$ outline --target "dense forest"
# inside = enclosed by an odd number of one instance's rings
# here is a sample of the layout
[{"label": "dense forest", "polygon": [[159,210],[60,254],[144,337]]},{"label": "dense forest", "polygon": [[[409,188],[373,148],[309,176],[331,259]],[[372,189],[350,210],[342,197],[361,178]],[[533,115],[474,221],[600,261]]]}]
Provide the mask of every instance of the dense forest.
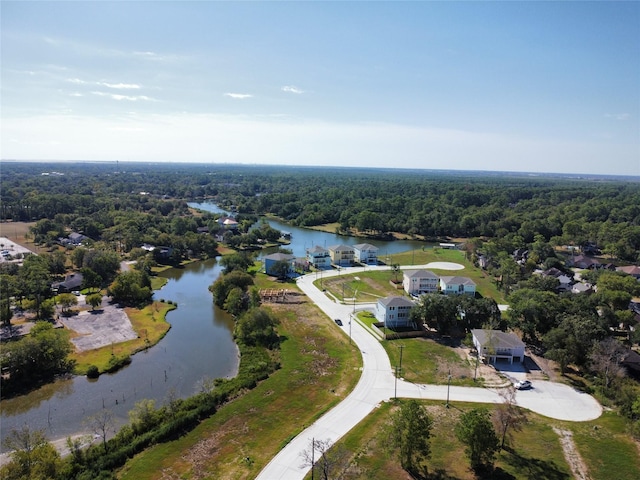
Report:
[{"label": "dense forest", "polygon": [[208,247],[195,245],[187,236],[206,224],[207,219],[185,217],[188,200],[208,198],[237,211],[239,218],[255,219],[256,215],[273,214],[296,226],[336,224],[339,231],[378,235],[394,232],[429,239],[447,237],[509,238],[515,248],[524,247],[539,235],[554,245],[581,245],[592,243],[616,259],[637,262],[640,249],[640,183],[637,178],[578,178],[489,173],[374,169],[174,164],[33,164],[3,163],[0,220],[51,220],[56,222],[42,227],[50,232],[61,227],[81,232],[95,240],[119,242],[125,251],[148,239],[177,247],[181,253],[187,248],[199,250]]}]

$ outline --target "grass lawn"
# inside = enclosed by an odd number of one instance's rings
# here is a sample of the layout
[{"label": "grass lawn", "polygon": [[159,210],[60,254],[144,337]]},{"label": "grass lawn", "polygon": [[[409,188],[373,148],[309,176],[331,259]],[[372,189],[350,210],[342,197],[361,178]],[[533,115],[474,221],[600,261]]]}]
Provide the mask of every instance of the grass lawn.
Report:
[{"label": "grass lawn", "polygon": [[[332,321],[305,297],[299,296],[299,303],[284,305],[268,305],[282,322],[278,330],[283,338],[280,354],[281,369],[250,391],[221,408],[217,413],[201,423],[196,429],[177,440],[152,447],[128,462],[118,477],[124,479],[195,478],[219,478],[252,479],[288,441],[335,405],[351,391],[360,377],[361,358],[355,347],[350,346],[346,336]],[[295,289],[294,285],[271,282],[264,275],[258,275],[255,282],[263,288],[282,288]]]},{"label": "grass lawn", "polygon": [[112,357],[120,358],[128,356],[154,345],[163,338],[170,328],[170,324],[165,320],[167,311],[175,309],[175,305],[159,302],[153,302],[142,310],[127,308],[126,312],[132,324],[134,330],[139,338],[93,350],[72,353],[70,357],[76,361],[75,374],[85,374],[89,365],[96,365],[101,373],[107,369]]},{"label": "grass lawn", "polygon": [[[629,479],[640,478],[640,454],[630,438],[622,433],[624,420],[613,413],[608,413],[596,421],[580,423],[559,422],[528,412],[528,423],[518,432],[513,431],[508,437],[507,448],[497,454],[493,479],[569,480],[574,478],[570,467],[564,457],[562,446],[554,427],[572,430],[577,449],[585,462],[590,480]],[[350,456],[351,474],[348,478],[358,479],[391,478],[401,480],[413,478],[401,469],[396,458],[387,451],[381,435],[395,405],[393,401],[382,405],[339,441],[334,448],[345,449]],[[461,414],[470,409],[483,406],[478,404],[457,403],[448,409],[439,402],[423,401],[433,421],[431,436],[431,457],[426,463],[428,478],[441,479],[471,480],[477,478],[471,470],[462,444],[458,441],[453,432]],[[582,432],[595,432],[582,438]],[[484,405],[485,408],[492,409],[493,405]],[[592,457],[589,450],[595,452]]]},{"label": "grass lawn", "polygon": [[392,366],[400,364],[400,353],[402,349],[402,368],[401,377],[408,381],[416,383],[447,384],[449,372],[451,372],[451,385],[480,386],[473,381],[474,370],[472,365],[451,347],[439,343],[429,338],[411,338],[409,339],[398,339],[383,341],[382,344],[387,352]]}]

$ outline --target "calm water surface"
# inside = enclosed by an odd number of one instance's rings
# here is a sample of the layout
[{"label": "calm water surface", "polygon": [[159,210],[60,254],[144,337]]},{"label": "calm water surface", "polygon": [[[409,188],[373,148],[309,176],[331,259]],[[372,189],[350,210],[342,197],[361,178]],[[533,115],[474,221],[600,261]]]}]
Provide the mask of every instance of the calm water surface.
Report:
[{"label": "calm water surface", "polygon": [[55,382],[27,395],[1,402],[1,432],[2,438],[12,428],[28,424],[31,428],[44,429],[50,439],[62,438],[86,430],[83,423],[86,418],[104,407],[114,412],[118,426],[128,422],[128,412],[139,399],[153,399],[158,407],[166,402],[170,392],[184,399],[194,394],[201,379],[236,376],[238,364],[238,352],[232,338],[233,318],[214,306],[208,287],[220,274],[221,269],[213,259],[189,265],[183,269],[172,269],[162,274],[170,281],[154,297],[176,301],[179,307],[166,316],[172,326],[163,340],[147,351],[134,355],[130,365],[112,375],[103,375],[93,382],[81,376]]}]

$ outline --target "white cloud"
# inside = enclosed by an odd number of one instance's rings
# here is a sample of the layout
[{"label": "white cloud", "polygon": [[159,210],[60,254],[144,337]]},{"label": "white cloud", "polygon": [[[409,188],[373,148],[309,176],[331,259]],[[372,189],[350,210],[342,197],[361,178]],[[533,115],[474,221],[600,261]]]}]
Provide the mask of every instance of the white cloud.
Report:
[{"label": "white cloud", "polygon": [[605,116],[605,118],[609,118],[621,121],[627,120],[631,118],[631,115],[628,113],[619,113],[613,114],[607,113],[603,116]]},{"label": "white cloud", "polygon": [[116,84],[104,82],[97,82],[97,85],[103,86],[114,89],[141,89],[140,85],[134,84],[116,83]]},{"label": "white cloud", "polygon": [[144,95],[134,96],[115,94],[109,92],[93,91],[92,90],[91,94],[98,96],[108,97],[119,101],[123,100],[132,101],[158,101],[150,97]]},{"label": "white cloud", "polygon": [[234,99],[244,99],[253,97],[254,96],[250,94],[232,93],[226,93],[223,95]]},{"label": "white cloud", "polygon": [[294,86],[283,86],[281,89],[282,91],[290,93],[299,94],[305,93],[304,92],[304,91]]},{"label": "white cloud", "polygon": [[81,85],[93,85],[105,87],[113,89],[139,89],[142,87],[138,84],[122,83],[113,83],[101,81],[89,81],[83,80],[79,78],[68,78],[67,81],[74,84]]}]

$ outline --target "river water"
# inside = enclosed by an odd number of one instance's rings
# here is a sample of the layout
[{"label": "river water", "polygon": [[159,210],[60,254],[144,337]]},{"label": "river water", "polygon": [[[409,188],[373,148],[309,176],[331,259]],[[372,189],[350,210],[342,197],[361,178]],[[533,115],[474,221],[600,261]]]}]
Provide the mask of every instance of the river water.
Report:
[{"label": "river water", "polygon": [[[215,306],[208,288],[220,274],[221,268],[214,259],[191,264],[182,269],[172,269],[162,273],[169,281],[154,297],[177,302],[179,308],[167,314],[167,319],[172,326],[166,336],[155,346],[134,356],[130,365],[113,374],[106,374],[93,381],[80,377],[57,381],[28,394],[0,402],[1,417],[0,434],[3,438],[13,428],[19,428],[26,424],[32,429],[43,429],[51,440],[87,431],[84,425],[86,418],[106,407],[114,413],[116,427],[128,423],[128,412],[140,399],[153,399],[158,407],[166,402],[171,394],[184,399],[194,394],[203,378],[217,378],[237,375],[238,352],[232,338],[233,318]],[[287,246],[297,257],[304,257],[307,249],[316,245],[327,247],[338,244],[352,245],[365,242],[362,239],[289,226],[273,220],[268,221],[276,229],[291,233],[291,244]],[[379,248],[379,258],[384,262],[387,255],[426,247],[426,243],[415,241],[387,241],[365,240]],[[189,203],[191,207],[215,213],[224,213],[217,205],[210,203]],[[263,256],[275,250],[265,250],[258,255]]]},{"label": "river water", "polygon": [[170,393],[182,398],[193,395],[202,379],[236,376],[238,364],[238,352],[232,337],[233,320],[231,316],[214,306],[208,287],[220,274],[221,268],[214,260],[192,263],[183,269],[172,269],[162,274],[169,282],[159,291],[155,292],[155,298],[176,301],[178,308],[168,313],[167,320],[172,326],[166,336],[155,346],[132,357],[133,363],[113,374],[106,374],[93,381],[80,377],[57,381],[28,394],[1,402],[1,432],[3,438],[13,428],[27,424],[32,429],[43,429],[51,440],[61,438],[87,430],[83,424],[86,418],[105,407],[113,411],[116,425],[120,426],[128,421],[128,412],[140,399],[153,399],[158,407],[166,402]]}]

